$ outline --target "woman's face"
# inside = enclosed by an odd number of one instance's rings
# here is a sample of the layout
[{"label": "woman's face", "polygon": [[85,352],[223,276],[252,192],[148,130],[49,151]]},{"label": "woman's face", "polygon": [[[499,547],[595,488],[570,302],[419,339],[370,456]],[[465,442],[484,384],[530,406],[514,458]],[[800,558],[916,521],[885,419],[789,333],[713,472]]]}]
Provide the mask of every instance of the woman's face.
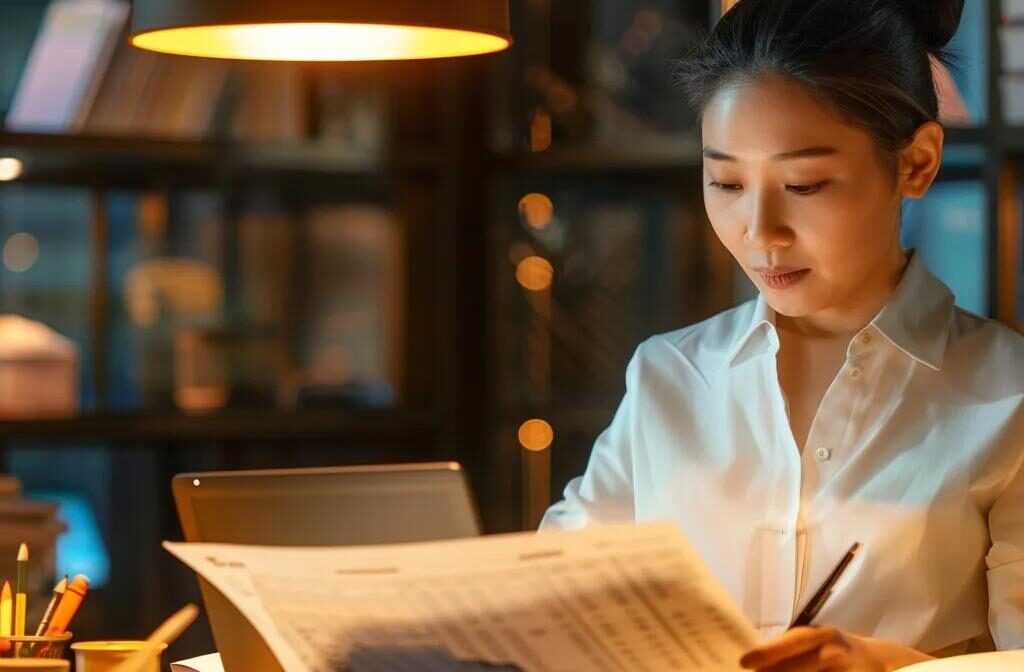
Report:
[{"label": "woman's face", "polygon": [[899,241],[899,211],[901,194],[880,162],[872,139],[867,133],[849,125],[801,87],[777,76],[760,82],[723,88],[712,100],[703,114],[704,185],[705,207],[714,230],[775,311],[788,317],[804,317],[873,299],[864,295],[879,291],[892,278],[893,264],[903,264]]}]

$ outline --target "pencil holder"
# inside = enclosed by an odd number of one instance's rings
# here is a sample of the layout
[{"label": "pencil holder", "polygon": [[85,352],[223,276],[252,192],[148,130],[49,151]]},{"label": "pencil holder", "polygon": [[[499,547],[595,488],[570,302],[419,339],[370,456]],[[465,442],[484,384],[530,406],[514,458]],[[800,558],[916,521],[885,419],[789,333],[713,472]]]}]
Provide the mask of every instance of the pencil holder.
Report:
[{"label": "pencil holder", "polygon": [[8,638],[12,646],[8,650],[0,654],[0,658],[64,658],[66,646],[73,636],[73,632],[65,632],[60,634],[49,636],[13,636]]}]

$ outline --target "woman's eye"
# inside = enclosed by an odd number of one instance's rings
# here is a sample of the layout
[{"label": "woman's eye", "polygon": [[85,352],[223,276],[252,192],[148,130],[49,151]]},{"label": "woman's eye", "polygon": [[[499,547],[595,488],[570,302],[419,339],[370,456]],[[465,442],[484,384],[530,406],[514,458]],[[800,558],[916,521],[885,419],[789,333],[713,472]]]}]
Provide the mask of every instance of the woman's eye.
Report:
[{"label": "woman's eye", "polygon": [[820,191],[827,183],[827,181],[823,181],[818,183],[809,185],[789,185],[788,188],[798,195],[809,195]]},{"label": "woman's eye", "polygon": [[[818,183],[807,185],[788,185],[787,189],[798,195],[809,195],[819,192],[828,182],[827,180]],[[715,181],[711,181],[708,186],[729,192],[734,192],[742,189],[741,185],[720,183]]]}]

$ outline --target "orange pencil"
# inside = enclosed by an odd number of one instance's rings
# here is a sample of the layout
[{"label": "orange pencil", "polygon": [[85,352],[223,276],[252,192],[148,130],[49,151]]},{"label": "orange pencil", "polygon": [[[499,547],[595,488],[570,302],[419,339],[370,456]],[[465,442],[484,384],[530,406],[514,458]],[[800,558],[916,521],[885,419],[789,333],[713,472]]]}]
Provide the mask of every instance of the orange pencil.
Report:
[{"label": "orange pencil", "polygon": [[62,600],[61,599],[46,631],[46,636],[58,635],[65,632],[72,619],[79,608],[85,595],[88,591],[89,585],[88,579],[82,575],[78,575],[68,584]]}]

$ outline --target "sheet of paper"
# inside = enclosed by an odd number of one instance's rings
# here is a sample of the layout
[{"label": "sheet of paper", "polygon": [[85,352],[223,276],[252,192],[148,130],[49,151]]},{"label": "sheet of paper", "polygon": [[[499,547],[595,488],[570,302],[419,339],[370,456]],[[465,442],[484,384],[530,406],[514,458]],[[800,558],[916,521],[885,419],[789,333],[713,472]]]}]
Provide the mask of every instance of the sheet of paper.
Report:
[{"label": "sheet of paper", "polygon": [[172,663],[170,664],[171,672],[225,672],[219,653],[214,653]]},{"label": "sheet of paper", "polygon": [[723,587],[715,579],[678,529],[668,522],[592,528],[578,532],[524,533],[429,543],[333,548],[286,548],[164,542],[167,549],[222,591],[252,622],[286,670],[326,671],[390,669],[382,661],[398,652],[448,653],[456,659],[517,666],[526,672],[614,672],[737,671],[739,655],[755,644],[758,636]]}]

